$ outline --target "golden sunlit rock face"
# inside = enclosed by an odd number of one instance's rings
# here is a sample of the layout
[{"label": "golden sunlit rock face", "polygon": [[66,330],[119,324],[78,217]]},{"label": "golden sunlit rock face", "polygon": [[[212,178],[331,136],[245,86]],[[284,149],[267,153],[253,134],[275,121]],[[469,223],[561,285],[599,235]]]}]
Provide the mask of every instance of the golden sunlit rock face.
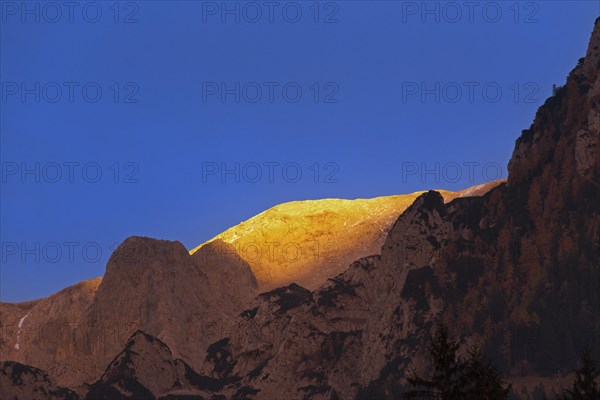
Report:
[{"label": "golden sunlit rock face", "polygon": [[[214,238],[192,250],[192,254],[204,245],[219,239],[234,246],[235,251],[250,265],[256,277],[260,290],[265,291],[294,282],[313,291],[328,279],[342,272],[356,259],[379,253],[389,230],[398,217],[423,191],[410,194],[351,200],[330,199],[298,201],[281,204],[267,210],[225,231]],[[474,196],[482,195],[501,182],[492,182],[459,192],[439,191],[447,202],[457,197]]]}]

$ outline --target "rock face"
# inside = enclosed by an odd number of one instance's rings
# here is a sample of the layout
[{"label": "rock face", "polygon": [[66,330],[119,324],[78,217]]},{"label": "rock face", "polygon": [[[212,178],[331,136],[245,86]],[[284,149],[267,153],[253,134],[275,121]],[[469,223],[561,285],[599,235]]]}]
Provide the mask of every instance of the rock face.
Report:
[{"label": "rock face", "polygon": [[[98,278],[93,280],[83,282],[67,288],[47,298],[20,304],[1,304],[0,309],[1,334],[0,339],[0,353],[3,360],[11,360],[35,366],[42,369],[55,379],[65,374],[72,374],[74,365],[79,370],[87,369],[87,363],[72,364],[73,356],[80,353],[84,338],[79,335],[75,335],[87,309],[92,303],[102,279]],[[70,382],[61,382],[62,386],[81,382],[80,380]]]},{"label": "rock face", "polygon": [[[422,192],[417,192],[412,194],[353,200],[331,199],[300,201],[281,204],[231,228],[192,250],[192,254],[216,240],[221,240],[232,245],[239,256],[249,264],[258,282],[260,291],[267,291],[278,287],[296,283],[310,290],[315,290],[327,281],[327,279],[342,272],[355,260],[364,256],[379,253],[391,226],[398,217]],[[458,192],[440,191],[447,202],[459,197],[480,196],[501,183],[501,180],[480,185]]]},{"label": "rock face", "polygon": [[[440,320],[450,327],[450,333],[466,344],[477,342],[502,370],[512,378],[548,376],[573,369],[584,345],[591,348],[596,359],[600,359],[600,80],[600,22],[598,18],[585,59],[581,59],[564,86],[539,109],[534,122],[517,141],[509,167],[509,179],[479,197],[472,195],[481,188],[447,202],[440,192],[421,193],[387,229],[380,254],[360,258],[313,291],[291,282],[258,295],[265,282],[227,237],[206,243],[191,255],[178,243],[131,237],[111,256],[104,279],[77,285],[48,298],[23,304],[2,304],[0,317],[17,328],[1,342],[3,354],[19,362],[5,362],[1,371],[2,398],[39,398],[41,392],[90,399],[295,399],[329,400],[399,398],[406,385],[405,374],[411,366],[421,373],[429,368],[426,348],[434,324]],[[86,329],[75,331],[73,343],[42,344],[25,334],[28,324],[72,320],[74,315]],[[238,234],[250,243],[255,227]],[[59,385],[78,389],[76,394],[56,386],[49,377]],[[46,373],[19,363],[27,363],[45,369]],[[302,220],[310,219],[311,212],[302,212]],[[282,217],[264,219],[278,224]],[[117,333],[105,331],[117,327]]]},{"label": "rock face", "polygon": [[204,354],[209,344],[220,338],[230,319],[238,314],[257,293],[257,284],[247,264],[237,256],[233,250],[223,251],[228,245],[222,242],[215,242],[203,249],[203,253],[216,252],[215,247],[224,255],[215,260],[197,253],[193,258],[180,243],[132,236],[120,245],[108,262],[104,278],[78,284],[46,299],[23,304],[3,304],[0,310],[6,333],[2,348],[2,358],[34,365],[48,372],[60,385],[85,390],[83,384],[94,382],[118,353],[122,350],[133,333],[141,329],[172,347],[175,354],[194,366],[199,366],[204,361]]}]

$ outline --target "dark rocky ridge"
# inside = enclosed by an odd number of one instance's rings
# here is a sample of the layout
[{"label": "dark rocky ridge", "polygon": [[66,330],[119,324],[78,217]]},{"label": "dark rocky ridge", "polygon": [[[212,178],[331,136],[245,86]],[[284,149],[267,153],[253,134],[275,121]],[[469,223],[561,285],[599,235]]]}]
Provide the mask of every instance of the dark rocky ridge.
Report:
[{"label": "dark rocky ridge", "polygon": [[16,362],[10,361],[5,361],[0,366],[0,397],[3,399],[10,399],[14,398],[18,399],[39,400],[78,400],[78,394],[66,388],[56,386],[44,371],[33,367]]}]

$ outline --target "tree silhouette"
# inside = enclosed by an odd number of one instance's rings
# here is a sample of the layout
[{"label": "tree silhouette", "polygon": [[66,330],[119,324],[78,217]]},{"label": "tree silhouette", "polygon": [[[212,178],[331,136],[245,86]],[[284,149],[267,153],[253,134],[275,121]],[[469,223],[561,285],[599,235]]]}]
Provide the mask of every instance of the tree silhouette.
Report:
[{"label": "tree silhouette", "polygon": [[405,399],[426,399],[459,400],[465,384],[462,374],[463,367],[462,362],[457,356],[457,352],[459,348],[459,344],[449,339],[447,328],[444,324],[439,324],[436,329],[431,342],[429,346],[429,350],[432,357],[433,371],[429,380],[419,377],[414,370],[408,378],[408,382],[414,387],[419,387],[420,389],[407,392],[404,396]]},{"label": "tree silhouette", "polygon": [[502,379],[500,373],[492,363],[490,359],[485,358],[477,346],[469,350],[469,357],[466,362],[464,374],[467,386],[465,392],[465,399],[482,400],[480,399],[493,400],[503,400],[507,398],[511,385],[506,385]]},{"label": "tree silhouette", "polygon": [[597,379],[600,375],[596,364],[592,357],[591,349],[585,349],[582,355],[582,367],[576,371],[576,377],[572,388],[565,391],[562,396],[559,397],[560,400],[596,400],[600,399],[600,391],[598,387]]},{"label": "tree silhouette", "polygon": [[500,376],[499,372],[492,364],[490,360],[484,357],[478,347],[470,349],[468,359],[464,360],[456,355],[460,346],[458,342],[450,340],[446,326],[439,324],[430,343],[429,350],[432,357],[433,371],[429,379],[419,377],[413,370],[406,380],[416,389],[407,392],[403,395],[403,399],[468,400],[503,400],[507,398],[510,386],[506,387]]}]

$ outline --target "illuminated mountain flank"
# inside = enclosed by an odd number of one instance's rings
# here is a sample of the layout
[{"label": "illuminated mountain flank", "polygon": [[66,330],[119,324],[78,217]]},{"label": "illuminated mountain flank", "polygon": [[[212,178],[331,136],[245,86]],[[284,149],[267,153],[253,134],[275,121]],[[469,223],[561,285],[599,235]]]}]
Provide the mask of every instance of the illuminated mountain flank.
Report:
[{"label": "illuminated mountain flank", "polygon": [[[342,272],[355,260],[371,254],[379,254],[388,232],[400,214],[424,192],[416,192],[411,194],[378,197],[370,199],[326,199],[288,202],[273,207],[227,230],[192,250],[191,255],[207,244],[219,239],[232,245],[239,256],[249,264],[258,282],[260,292],[283,286],[294,282],[310,290],[316,289],[328,279]],[[439,190],[447,203],[457,197],[481,196],[501,182],[497,181],[472,187],[458,192]]]}]

